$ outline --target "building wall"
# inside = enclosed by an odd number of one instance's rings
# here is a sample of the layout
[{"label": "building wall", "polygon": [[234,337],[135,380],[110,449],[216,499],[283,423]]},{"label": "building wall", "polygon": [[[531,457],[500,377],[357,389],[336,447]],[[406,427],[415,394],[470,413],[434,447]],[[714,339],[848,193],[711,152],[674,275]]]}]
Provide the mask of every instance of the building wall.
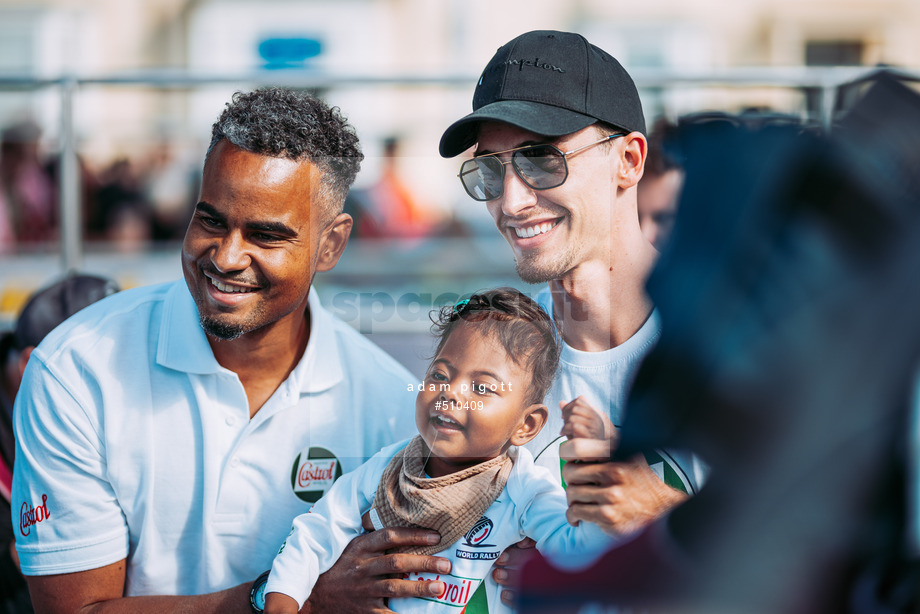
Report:
[{"label": "building wall", "polygon": [[[336,87],[320,92],[342,109],[359,131],[367,158],[358,185],[370,185],[380,173],[382,140],[396,135],[403,141],[397,166],[421,202],[479,228],[491,225],[484,207],[472,207],[455,179],[457,161],[440,159],[435,150],[444,126],[468,112],[475,79],[496,48],[519,33],[533,29],[576,30],[617,57],[637,78],[648,118],[714,108],[735,111],[752,105],[805,114],[811,101],[799,90],[781,87],[659,83],[652,76],[713,75],[744,67],[801,68],[810,44],[859,45],[859,62],[868,66],[884,62],[920,71],[920,2],[913,0],[583,0],[147,0],[0,0],[0,74],[28,74],[40,78],[104,76],[166,68],[200,75],[243,74],[266,66],[258,45],[270,38],[304,38],[320,42],[321,53],[301,64],[323,75],[391,77],[392,83]],[[118,156],[140,161],[164,142],[193,172],[201,162],[211,123],[233,91],[255,85],[241,81],[201,87],[152,88],[142,85],[85,85],[76,92],[74,115],[79,152],[91,170],[100,170]],[[56,154],[61,120],[60,94],[56,88],[27,89],[0,85],[0,128],[22,117],[33,116],[43,128],[43,146],[48,154]],[[440,85],[405,83],[404,77],[451,80]],[[4,280],[0,279],[0,315],[12,313],[2,296]]]},{"label": "building wall", "polygon": [[[881,62],[920,68],[920,43],[915,33],[920,25],[920,4],[912,0],[646,0],[642,3],[607,0],[500,2],[493,0],[267,0],[51,0],[29,2],[0,0],[0,71],[26,71],[40,76],[109,74],[142,69],[170,67],[203,72],[241,72],[265,65],[257,46],[264,38],[298,36],[320,40],[323,53],[304,64],[339,74],[476,74],[499,45],[524,30],[542,28],[575,29],[615,55],[629,68],[698,72],[742,66],[801,66],[808,41],[858,41],[863,44],[862,64],[871,65]],[[207,125],[230,87],[189,98],[186,94],[154,94],[139,88],[96,88],[82,92],[76,109],[81,137],[91,156],[107,157],[129,148],[132,141],[157,135],[201,137],[195,126]],[[469,109],[469,87],[441,90],[415,87],[331,92],[372,141],[393,134],[407,134],[410,149],[431,147],[432,136],[445,120]],[[763,94],[713,97],[698,89],[644,91],[650,115],[677,114],[708,105],[745,106]],[[40,92],[37,96],[0,92],[0,121],[28,111],[40,117],[52,140],[58,119],[56,96]],[[766,104],[796,105],[795,97],[765,95]]]}]

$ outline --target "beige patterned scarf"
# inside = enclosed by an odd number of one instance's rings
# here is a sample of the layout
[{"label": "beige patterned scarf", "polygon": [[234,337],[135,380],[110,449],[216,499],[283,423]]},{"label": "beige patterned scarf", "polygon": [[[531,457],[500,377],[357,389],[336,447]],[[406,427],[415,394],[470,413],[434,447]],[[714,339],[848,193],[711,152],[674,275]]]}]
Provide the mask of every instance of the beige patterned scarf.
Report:
[{"label": "beige patterned scarf", "polygon": [[438,531],[441,536],[440,544],[429,546],[407,546],[396,550],[416,554],[431,555],[444,550],[469,531],[503,490],[513,465],[512,459],[506,454],[449,475],[437,478],[424,478],[429,450],[420,436],[415,436],[405,448],[392,458],[382,474],[374,501],[373,508],[383,526],[423,528]]}]

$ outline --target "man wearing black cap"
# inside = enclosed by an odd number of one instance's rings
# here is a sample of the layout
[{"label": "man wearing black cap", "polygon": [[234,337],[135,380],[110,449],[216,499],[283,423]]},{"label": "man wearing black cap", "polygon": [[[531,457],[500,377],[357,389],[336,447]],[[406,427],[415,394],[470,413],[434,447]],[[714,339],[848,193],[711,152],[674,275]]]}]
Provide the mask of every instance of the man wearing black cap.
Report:
[{"label": "man wearing black cap", "polygon": [[12,422],[12,407],[25,366],[32,351],[52,329],[84,307],[118,291],[119,287],[113,280],[97,276],[72,274],[38,291],[31,296],[18,317],[14,330],[6,333],[0,338],[0,436],[0,523],[2,549],[0,553],[0,612],[24,613],[32,610],[27,587],[19,569],[11,517],[10,500],[14,454],[14,440]]},{"label": "man wearing black cap", "polygon": [[[646,127],[639,96],[631,77],[615,59],[577,34],[551,31],[525,33],[500,48],[483,71],[473,95],[473,112],[450,126],[441,139],[440,154],[453,158],[475,144],[474,156],[462,164],[459,176],[469,196],[485,204],[514,253],[520,278],[529,283],[549,283],[536,299],[556,317],[565,344],[557,379],[545,402],[550,407],[560,407],[530,447],[544,465],[559,474],[560,458],[585,461],[610,458],[610,421],[620,425],[626,395],[640,361],[659,338],[659,322],[644,286],[658,254],[639,227],[636,194],[647,154]],[[560,473],[567,486],[570,521],[588,520],[614,533],[632,532],[670,509],[698,487],[699,471],[690,455],[663,452],[648,461],[638,458],[629,463],[567,463]],[[564,414],[590,417],[580,426],[562,431]],[[594,434],[595,438],[577,438],[563,443],[564,436]]]}]

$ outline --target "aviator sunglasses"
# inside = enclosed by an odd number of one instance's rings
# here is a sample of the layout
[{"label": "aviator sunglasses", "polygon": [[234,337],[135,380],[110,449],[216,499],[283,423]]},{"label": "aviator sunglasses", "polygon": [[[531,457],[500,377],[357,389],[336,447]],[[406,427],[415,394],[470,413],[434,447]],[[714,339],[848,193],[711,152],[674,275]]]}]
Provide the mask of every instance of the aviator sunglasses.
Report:
[{"label": "aviator sunglasses", "polygon": [[[518,177],[529,187],[536,190],[550,189],[560,186],[566,181],[568,174],[567,158],[573,156],[599,144],[628,134],[623,132],[610,135],[590,144],[565,152],[550,144],[535,144],[478,156],[464,162],[458,175],[467,193],[475,200],[483,202],[498,198],[503,195],[504,175],[504,165],[510,163]],[[513,154],[508,162],[503,162],[498,156],[507,153]]]}]

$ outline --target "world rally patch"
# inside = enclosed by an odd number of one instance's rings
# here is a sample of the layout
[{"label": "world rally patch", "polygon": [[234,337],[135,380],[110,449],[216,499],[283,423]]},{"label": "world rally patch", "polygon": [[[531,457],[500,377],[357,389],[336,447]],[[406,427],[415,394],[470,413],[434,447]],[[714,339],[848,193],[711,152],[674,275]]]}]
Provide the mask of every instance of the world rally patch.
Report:
[{"label": "world rally patch", "polygon": [[497,559],[500,553],[498,550],[489,551],[480,549],[487,548],[494,548],[495,544],[487,543],[493,531],[494,525],[492,521],[483,515],[463,537],[463,546],[475,549],[473,550],[464,550],[462,547],[455,550],[455,557],[470,560],[493,560]]},{"label": "world rally patch", "polygon": [[322,447],[311,447],[301,451],[294,459],[291,476],[291,483],[294,494],[300,499],[309,503],[314,503],[325,494],[332,485],[343,473],[340,462],[332,452]]},{"label": "world rally patch", "polygon": [[483,547],[494,547],[494,544],[486,543],[493,530],[494,524],[489,518],[482,516],[464,536],[464,540],[467,546],[480,548]]}]

